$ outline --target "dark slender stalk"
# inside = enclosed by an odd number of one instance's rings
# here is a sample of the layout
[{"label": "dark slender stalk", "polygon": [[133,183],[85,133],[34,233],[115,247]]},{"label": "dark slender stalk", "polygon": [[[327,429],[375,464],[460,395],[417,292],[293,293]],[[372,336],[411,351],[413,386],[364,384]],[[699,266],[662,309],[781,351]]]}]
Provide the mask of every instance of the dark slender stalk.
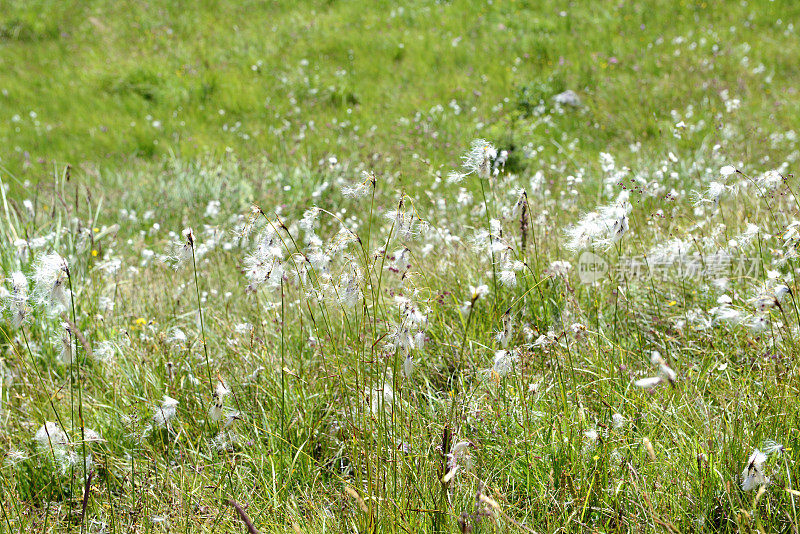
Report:
[{"label": "dark slender stalk", "polygon": [[204,327],[204,319],[203,315],[197,274],[195,250],[193,237],[190,234],[188,238],[192,253],[192,258],[194,278],[195,284],[197,301],[201,330],[202,342],[203,346],[210,392],[213,396],[214,388],[211,372]]},{"label": "dark slender stalk", "polygon": [[[75,345],[73,357],[75,363],[78,394],[78,415],[80,426],[82,451],[83,467],[84,485],[88,484],[87,462],[85,434],[85,425],[82,410],[82,391],[81,368],[80,361],[78,357],[78,339],[76,334],[71,327],[70,332],[70,342],[74,341]],[[77,325],[76,313],[72,277],[69,267],[65,267],[70,289],[70,295],[72,318],[73,325]],[[85,523],[83,513],[81,519],[81,533],[84,529]],[[84,361],[86,358],[86,351],[84,351]],[[73,418],[73,432],[74,430],[74,416]]]},{"label": "dark slender stalk", "polygon": [[281,279],[281,349],[281,367],[280,371],[281,375],[281,432],[284,442],[287,442],[285,427],[285,345],[284,334],[285,322],[284,287],[283,280]]}]

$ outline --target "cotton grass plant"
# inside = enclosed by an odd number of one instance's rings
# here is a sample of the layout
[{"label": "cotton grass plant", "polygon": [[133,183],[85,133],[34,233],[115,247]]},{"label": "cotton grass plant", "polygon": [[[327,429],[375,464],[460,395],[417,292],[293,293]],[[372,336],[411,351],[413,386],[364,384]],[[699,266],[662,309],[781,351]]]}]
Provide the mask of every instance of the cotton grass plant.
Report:
[{"label": "cotton grass plant", "polygon": [[[34,2],[0,16],[0,32],[14,58],[39,50],[48,61],[6,82],[0,101],[13,119],[0,127],[12,153],[0,169],[0,421],[0,524],[7,532],[322,532],[787,531],[797,524],[797,286],[800,205],[795,175],[798,158],[792,8],[779,2],[679,8],[655,2],[565,7],[435,4],[375,12],[358,4],[276,7],[268,16],[232,3],[177,12],[158,1],[121,25],[104,2],[37,22]],[[66,49],[88,65],[79,91],[56,75],[36,85],[31,72],[63,72]],[[53,154],[99,158],[116,147],[107,165],[39,163],[31,146],[46,140]],[[98,80],[112,51],[128,50],[126,43],[148,60],[117,66],[120,82]],[[224,74],[199,65],[186,37],[203,33],[203,52],[225,58]],[[15,119],[31,85],[64,96]],[[240,44],[300,42],[278,53]],[[129,152],[171,154],[161,160],[129,161]],[[198,137],[175,138],[183,120]],[[112,39],[97,23],[127,38]],[[262,39],[269,25],[280,39]]]},{"label": "cotton grass plant", "polygon": [[[8,528],[32,528],[34,520],[58,531],[70,523],[87,532],[225,527],[246,519],[256,528],[392,530],[400,525],[425,531],[492,529],[547,531],[563,525],[627,528],[635,522],[670,529],[789,524],[795,518],[794,418],[796,312],[792,231],[797,206],[790,181],[754,180],[735,170],[737,212],[725,202],[697,204],[688,193],[676,196],[666,225],[655,194],[623,185],[602,192],[612,203],[571,220],[546,215],[568,199],[547,188],[507,192],[515,177],[494,164],[501,152],[484,140],[475,142],[453,191],[466,186],[481,193],[470,200],[445,197],[433,206],[392,187],[394,180],[371,173],[339,182],[329,198],[288,211],[240,204],[241,215],[227,215],[214,205],[186,221],[199,230],[162,231],[149,217],[120,225],[82,250],[74,233],[90,225],[95,236],[103,232],[80,211],[64,217],[69,226],[42,226],[41,240],[3,249],[6,389],[19,392],[4,408],[20,415],[10,424],[2,490],[12,498],[2,512]],[[621,269],[583,285],[576,272],[580,251],[593,250]],[[622,271],[627,256],[641,255],[647,273]],[[722,165],[705,174],[710,182],[727,172]],[[756,262],[741,273],[732,258]],[[752,401],[728,396],[744,390]],[[523,205],[531,223],[520,224]],[[759,491],[755,508],[747,492]],[[603,172],[616,172],[606,157]]]}]

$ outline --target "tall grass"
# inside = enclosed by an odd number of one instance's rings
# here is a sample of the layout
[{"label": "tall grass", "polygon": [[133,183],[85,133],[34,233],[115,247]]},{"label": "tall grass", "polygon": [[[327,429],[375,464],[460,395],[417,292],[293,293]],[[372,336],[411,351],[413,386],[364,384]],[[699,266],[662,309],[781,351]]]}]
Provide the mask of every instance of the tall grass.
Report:
[{"label": "tall grass", "polygon": [[[192,12],[162,2],[126,7],[129,18],[112,17],[111,4],[95,0],[76,9],[39,3],[15,4],[0,16],[0,36],[13,60],[2,77],[0,141],[11,147],[0,168],[0,384],[3,464],[0,468],[0,525],[9,532],[127,532],[200,531],[321,532],[788,531],[796,527],[798,429],[796,344],[800,315],[795,297],[800,208],[793,171],[798,158],[792,5],[778,2],[684,8],[665,3],[538,5],[415,4],[379,10],[357,3],[263,7],[202,3]],[[44,302],[33,283],[43,257],[57,253],[65,259],[68,291],[63,307]],[[79,89],[64,83],[78,61],[85,66]],[[587,279],[589,259],[608,269]],[[53,80],[36,70],[53,59]],[[50,160],[92,161],[72,169]],[[112,61],[97,65],[99,46]],[[63,15],[44,18],[47,5]]]}]

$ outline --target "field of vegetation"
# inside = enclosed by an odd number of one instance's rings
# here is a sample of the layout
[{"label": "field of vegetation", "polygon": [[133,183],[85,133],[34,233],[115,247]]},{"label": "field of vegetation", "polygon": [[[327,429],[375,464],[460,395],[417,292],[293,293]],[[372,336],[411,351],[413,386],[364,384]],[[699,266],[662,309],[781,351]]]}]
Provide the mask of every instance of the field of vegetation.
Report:
[{"label": "field of vegetation", "polygon": [[800,307],[795,299],[800,251],[800,186],[794,174],[800,158],[800,4],[788,0],[723,2],[603,1],[228,2],[10,0],[0,10],[0,532],[293,532],[522,532],[797,532],[800,501]]}]

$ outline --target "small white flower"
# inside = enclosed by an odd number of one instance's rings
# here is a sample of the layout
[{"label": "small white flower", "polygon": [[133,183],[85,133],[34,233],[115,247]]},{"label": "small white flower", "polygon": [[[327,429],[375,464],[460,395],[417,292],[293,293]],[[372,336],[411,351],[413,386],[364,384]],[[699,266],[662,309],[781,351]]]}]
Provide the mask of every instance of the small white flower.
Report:
[{"label": "small white flower", "polygon": [[62,323],[62,329],[58,337],[58,341],[61,348],[59,358],[62,363],[69,365],[73,363],[74,355],[74,347],[72,343],[71,330],[67,323]]},{"label": "small white flower", "polygon": [[651,388],[656,386],[662,382],[667,381],[674,384],[677,379],[677,373],[667,364],[666,360],[662,357],[658,351],[653,351],[651,355],[651,364],[658,367],[659,375],[654,377],[649,377],[640,379],[634,382],[635,387],[647,388]]},{"label": "small white flower", "polygon": [[227,428],[235,421],[241,419],[241,413],[237,410],[228,408],[225,412],[224,416],[223,427]]},{"label": "small white flower", "polygon": [[764,475],[763,468],[763,464],[767,458],[765,454],[756,448],[749,458],[747,464],[742,473],[742,489],[745,491],[751,491],[760,486],[769,484],[769,478]]},{"label": "small white flower", "polygon": [[582,103],[580,98],[576,92],[572,90],[567,90],[554,96],[553,99],[554,102],[563,106],[576,107],[574,108],[581,107]]},{"label": "small white flower", "polygon": [[220,420],[224,414],[224,399],[230,392],[224,385],[222,382],[218,382],[213,395],[213,401],[209,411],[209,415],[212,421],[216,422]]},{"label": "small white flower", "polygon": [[483,285],[475,286],[470,285],[469,287],[470,297],[473,302],[486,295],[489,293],[489,289],[487,285]]},{"label": "small white flower", "polygon": [[493,366],[493,370],[498,376],[503,377],[505,376],[513,370],[515,362],[517,359],[517,354],[515,350],[510,351],[506,350],[499,350],[494,354]]},{"label": "small white flower", "polygon": [[598,441],[600,437],[598,432],[594,429],[587,429],[584,433],[585,438],[590,444]]},{"label": "small white flower", "polygon": [[28,281],[22,272],[17,271],[11,274],[11,292],[7,292],[3,287],[4,293],[2,296],[3,306],[8,309],[12,317],[12,324],[17,328],[23,324],[28,318],[30,311],[28,292]]},{"label": "small white flower", "polygon": [[364,171],[362,174],[362,181],[355,184],[346,184],[342,186],[342,196],[349,197],[355,199],[361,199],[367,197],[374,189],[376,181],[375,176],[368,172]]},{"label": "small white flower", "polygon": [[49,421],[46,421],[44,425],[38,429],[34,437],[40,448],[48,449],[52,447],[65,447],[68,443],[68,438],[65,432],[61,429],[57,423]]},{"label": "small white flower", "polygon": [[365,397],[371,408],[372,413],[377,415],[381,412],[381,408],[385,411],[390,413],[393,411],[394,395],[393,389],[389,383],[385,383],[382,388],[376,388],[366,389],[364,393]]},{"label": "small white flower", "polygon": [[220,208],[221,204],[219,200],[211,200],[207,205],[204,216],[208,218],[213,218],[217,216],[220,212]]},{"label": "small white flower", "polygon": [[468,441],[461,441],[452,446],[451,452],[447,454],[447,470],[442,480],[445,484],[449,483],[456,475],[462,469],[469,471],[471,469],[472,461],[469,449],[475,445]]},{"label": "small white flower", "polygon": [[478,139],[473,141],[469,152],[464,157],[464,168],[468,171],[467,174],[475,173],[482,178],[489,178],[492,161],[496,159],[498,154],[497,149],[490,143],[483,139]]},{"label": "small white flower", "polygon": [[658,376],[654,377],[649,377],[638,380],[634,382],[635,387],[646,388],[651,388],[661,383],[662,378]]},{"label": "small white flower", "polygon": [[612,428],[617,429],[621,428],[625,425],[626,419],[622,414],[618,413],[614,413],[612,416]]},{"label": "small white flower", "polygon": [[175,399],[165,395],[161,405],[154,410],[153,420],[157,427],[161,428],[168,427],[170,423],[176,416],[176,408],[179,403],[180,402]]},{"label": "small white flower", "polygon": [[47,304],[57,309],[63,309],[67,308],[69,295],[67,286],[69,269],[66,260],[56,253],[39,256],[36,263],[33,276],[34,282],[34,294],[40,302]]},{"label": "small white flower", "polygon": [[409,352],[405,358],[403,364],[403,373],[406,378],[410,378],[412,375],[414,366],[413,357]]},{"label": "small white flower", "polygon": [[774,453],[782,454],[785,450],[785,447],[781,444],[773,440],[766,440],[764,443],[763,451],[766,455],[770,455]]},{"label": "small white flower", "polygon": [[600,206],[594,211],[587,213],[575,224],[566,228],[565,233],[568,240],[565,246],[574,253],[595,245],[605,248],[610,248],[614,243],[618,242],[629,229],[629,217],[632,207],[626,196],[622,195],[615,203],[605,206]]}]

